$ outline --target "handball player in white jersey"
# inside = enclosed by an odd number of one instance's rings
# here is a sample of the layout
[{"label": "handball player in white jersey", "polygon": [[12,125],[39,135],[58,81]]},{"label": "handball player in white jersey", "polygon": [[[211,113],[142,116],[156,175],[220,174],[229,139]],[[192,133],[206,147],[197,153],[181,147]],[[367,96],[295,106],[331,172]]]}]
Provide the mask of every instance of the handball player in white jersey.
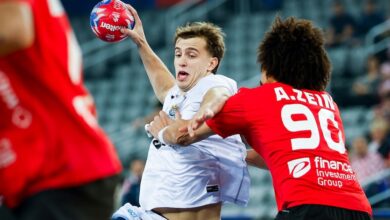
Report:
[{"label": "handball player in white jersey", "polygon": [[[162,140],[153,139],[150,145],[146,164],[141,183],[140,200],[141,208],[127,204],[114,213],[113,219],[165,219],[210,219],[221,219],[221,207],[224,202],[229,202],[240,205],[246,205],[248,201],[250,181],[245,159],[246,155],[246,148],[238,135],[223,139],[218,134],[201,141],[184,148],[179,146],[165,145]],[[152,86],[157,97],[163,104],[163,110],[173,120],[178,113],[185,119],[191,119],[197,112],[202,102],[213,101],[206,99],[214,93],[224,92],[231,95],[237,92],[237,86],[235,81],[222,75],[215,75],[225,51],[223,34],[220,28],[210,23],[202,22],[196,22],[177,28],[175,36],[174,61],[176,79],[149,46],[145,37],[141,21],[133,7],[127,7],[134,14],[136,22],[134,29],[122,29],[138,47],[139,53]]]}]

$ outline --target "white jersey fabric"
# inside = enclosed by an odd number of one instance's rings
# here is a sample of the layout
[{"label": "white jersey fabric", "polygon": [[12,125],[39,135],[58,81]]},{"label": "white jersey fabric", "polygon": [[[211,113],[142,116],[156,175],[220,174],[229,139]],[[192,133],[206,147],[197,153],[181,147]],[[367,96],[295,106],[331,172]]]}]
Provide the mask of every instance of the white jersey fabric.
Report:
[{"label": "white jersey fabric", "polygon": [[[214,135],[204,140],[185,147],[168,145],[163,145],[158,149],[151,143],[141,183],[140,196],[140,203],[142,208],[149,210],[162,207],[177,208],[188,208],[197,207],[220,202],[229,202],[244,206],[248,203],[249,195],[250,179],[245,160],[246,154],[246,147],[242,142],[240,136],[236,135],[223,139],[219,135]],[[168,92],[162,109],[174,119],[174,113],[173,109],[179,109],[183,119],[191,119],[199,109],[203,97],[210,88],[217,87],[226,87],[234,95],[237,91],[237,86],[235,81],[222,75],[210,75],[201,79],[191,90],[184,95],[176,85]]]}]

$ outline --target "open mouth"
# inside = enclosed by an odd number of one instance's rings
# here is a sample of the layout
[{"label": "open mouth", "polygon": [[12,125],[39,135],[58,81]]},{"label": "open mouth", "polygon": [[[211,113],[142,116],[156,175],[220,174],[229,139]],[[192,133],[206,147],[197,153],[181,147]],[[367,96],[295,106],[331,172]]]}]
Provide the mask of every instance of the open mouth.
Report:
[{"label": "open mouth", "polygon": [[184,71],[179,71],[177,74],[177,80],[182,81],[184,81],[189,75],[190,74]]}]

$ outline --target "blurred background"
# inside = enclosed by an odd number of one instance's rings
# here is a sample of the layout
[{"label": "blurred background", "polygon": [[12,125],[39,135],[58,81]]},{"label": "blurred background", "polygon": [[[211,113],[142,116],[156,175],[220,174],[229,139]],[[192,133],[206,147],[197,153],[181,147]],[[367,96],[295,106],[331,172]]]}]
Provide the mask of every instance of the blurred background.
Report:
[{"label": "blurred background", "polygon": [[[190,21],[211,21],[222,27],[226,34],[227,51],[219,69],[219,74],[224,74],[236,80],[240,87],[255,87],[260,79],[260,67],[256,62],[256,48],[277,13],[283,17],[292,16],[309,19],[322,29],[326,38],[326,45],[333,67],[331,83],[327,89],[332,95],[339,106],[345,128],[346,141],[353,167],[374,209],[374,219],[390,219],[390,161],[389,157],[390,147],[389,127],[390,123],[390,0],[384,0],[195,0],[123,0],[136,8],[143,22],[146,36],[151,46],[173,72],[173,36],[176,27]],[[137,189],[150,142],[144,132],[144,126],[161,107],[157,102],[134,44],[128,39],[118,43],[105,43],[94,36],[89,24],[89,13],[97,1],[62,0],[68,14],[83,52],[85,74],[84,79],[95,100],[100,123],[114,142],[125,169],[123,176],[124,183],[118,198],[118,204],[129,196],[138,197]],[[250,203],[247,207],[223,206],[223,219],[273,219],[277,212],[271,180],[267,171],[250,168],[252,180]]]}]

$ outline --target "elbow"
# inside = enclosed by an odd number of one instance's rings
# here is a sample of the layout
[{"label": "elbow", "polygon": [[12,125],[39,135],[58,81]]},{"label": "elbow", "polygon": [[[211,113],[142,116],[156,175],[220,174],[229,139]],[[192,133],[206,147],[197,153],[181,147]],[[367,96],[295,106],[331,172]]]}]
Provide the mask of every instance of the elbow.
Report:
[{"label": "elbow", "polygon": [[225,94],[222,95],[220,99],[221,102],[225,103],[230,97],[230,95],[225,93]]},{"label": "elbow", "polygon": [[217,100],[216,105],[217,106],[219,107],[217,108],[222,108],[223,106],[231,96],[229,95],[231,94],[223,93],[225,94],[221,94]]}]

